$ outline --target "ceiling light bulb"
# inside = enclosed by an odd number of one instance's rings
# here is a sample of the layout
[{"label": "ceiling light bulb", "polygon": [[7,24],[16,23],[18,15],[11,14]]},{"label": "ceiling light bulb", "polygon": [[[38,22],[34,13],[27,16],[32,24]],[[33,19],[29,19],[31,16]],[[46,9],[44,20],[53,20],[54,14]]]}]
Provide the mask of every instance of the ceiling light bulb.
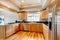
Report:
[{"label": "ceiling light bulb", "polygon": [[24,1],[25,0],[20,1],[23,3]]}]

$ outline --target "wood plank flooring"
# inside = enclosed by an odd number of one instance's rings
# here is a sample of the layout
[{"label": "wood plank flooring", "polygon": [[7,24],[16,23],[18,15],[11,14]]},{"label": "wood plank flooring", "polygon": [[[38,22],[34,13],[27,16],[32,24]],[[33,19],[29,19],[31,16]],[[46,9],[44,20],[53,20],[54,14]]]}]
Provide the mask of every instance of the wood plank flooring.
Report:
[{"label": "wood plank flooring", "polygon": [[44,37],[42,33],[31,32],[27,32],[21,31],[5,39],[8,40],[44,40]]}]

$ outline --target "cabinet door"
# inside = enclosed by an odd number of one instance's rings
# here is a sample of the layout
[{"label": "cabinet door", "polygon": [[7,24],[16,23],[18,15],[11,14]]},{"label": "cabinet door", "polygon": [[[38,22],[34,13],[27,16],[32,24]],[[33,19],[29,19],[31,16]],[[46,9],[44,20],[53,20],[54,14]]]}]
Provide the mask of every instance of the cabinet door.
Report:
[{"label": "cabinet door", "polygon": [[0,24],[0,40],[4,40],[5,38],[5,26],[1,26]]},{"label": "cabinet door", "polygon": [[19,26],[18,25],[20,24],[8,24],[10,25],[6,25],[6,37],[7,37],[17,32],[18,30],[19,32]]}]

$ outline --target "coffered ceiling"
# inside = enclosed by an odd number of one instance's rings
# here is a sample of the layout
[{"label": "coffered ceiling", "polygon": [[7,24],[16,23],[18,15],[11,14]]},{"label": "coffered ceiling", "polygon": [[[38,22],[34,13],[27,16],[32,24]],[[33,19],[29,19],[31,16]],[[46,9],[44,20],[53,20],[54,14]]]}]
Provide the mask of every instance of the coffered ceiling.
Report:
[{"label": "coffered ceiling", "polygon": [[[33,11],[39,11],[43,9],[44,9],[50,5],[52,6],[55,1],[55,0],[0,0],[0,8],[4,8],[7,9],[18,12],[19,11],[23,9],[25,9],[23,11],[27,10],[26,11],[28,10],[29,12],[30,10]],[[59,8],[59,5],[60,1],[59,3],[60,0],[58,1],[56,0],[58,5]]]}]

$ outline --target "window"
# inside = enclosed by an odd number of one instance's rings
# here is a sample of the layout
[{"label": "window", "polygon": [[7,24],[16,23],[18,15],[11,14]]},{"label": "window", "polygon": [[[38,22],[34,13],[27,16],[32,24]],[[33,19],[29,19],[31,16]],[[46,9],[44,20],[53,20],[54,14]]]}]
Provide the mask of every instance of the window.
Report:
[{"label": "window", "polygon": [[58,15],[55,17],[55,21],[59,24],[60,24],[60,15]]},{"label": "window", "polygon": [[40,21],[40,13],[28,13],[27,16],[27,21]]},{"label": "window", "polygon": [[4,16],[0,16],[0,25],[4,25]]}]

